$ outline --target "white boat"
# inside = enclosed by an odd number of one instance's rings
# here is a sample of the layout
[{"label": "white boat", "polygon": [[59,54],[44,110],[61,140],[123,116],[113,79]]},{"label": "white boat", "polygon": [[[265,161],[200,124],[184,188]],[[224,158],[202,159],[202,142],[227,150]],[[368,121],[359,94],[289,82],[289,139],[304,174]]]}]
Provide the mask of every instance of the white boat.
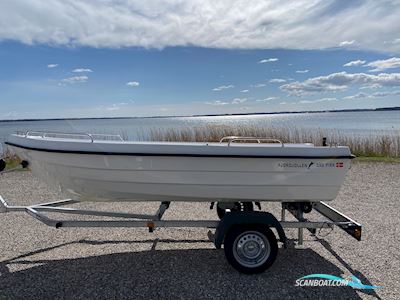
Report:
[{"label": "white boat", "polygon": [[336,197],[350,166],[350,160],[354,157],[347,146],[315,146],[311,144],[289,144],[270,139],[231,137],[224,138],[221,143],[187,142],[135,142],[116,139],[106,140],[98,135],[47,133],[28,132],[10,135],[6,142],[8,148],[23,159],[29,162],[32,172],[47,183],[57,187],[74,199],[81,201],[214,201],[222,202],[247,201],[315,202],[332,200]]}]

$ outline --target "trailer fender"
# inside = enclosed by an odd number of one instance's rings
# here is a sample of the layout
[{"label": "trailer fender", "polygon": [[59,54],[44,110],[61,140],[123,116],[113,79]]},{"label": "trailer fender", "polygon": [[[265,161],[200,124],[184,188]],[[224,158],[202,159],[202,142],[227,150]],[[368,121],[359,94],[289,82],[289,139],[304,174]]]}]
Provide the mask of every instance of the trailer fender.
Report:
[{"label": "trailer fender", "polygon": [[214,243],[216,248],[220,249],[223,243],[225,235],[229,231],[232,226],[239,226],[245,224],[259,224],[264,225],[269,227],[273,227],[277,230],[279,237],[280,242],[282,242],[285,249],[287,239],[283,228],[278,220],[272,214],[268,212],[250,211],[242,211],[238,212],[230,212],[226,213],[219,223],[217,227],[215,232]]}]

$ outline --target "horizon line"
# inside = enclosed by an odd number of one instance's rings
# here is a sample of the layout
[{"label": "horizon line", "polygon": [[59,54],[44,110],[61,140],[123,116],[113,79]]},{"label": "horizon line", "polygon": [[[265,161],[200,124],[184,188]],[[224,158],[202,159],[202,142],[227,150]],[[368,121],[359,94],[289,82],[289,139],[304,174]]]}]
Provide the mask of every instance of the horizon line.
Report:
[{"label": "horizon line", "polygon": [[74,120],[84,120],[107,119],[134,119],[139,118],[143,119],[148,118],[172,118],[195,117],[210,117],[223,116],[260,115],[283,114],[289,114],[312,113],[318,113],[341,112],[345,112],[368,111],[391,111],[400,110],[400,106],[395,106],[391,107],[366,108],[352,109],[346,109],[324,110],[316,110],[294,111],[266,112],[237,113],[215,114],[188,115],[181,115],[159,116],[134,116],[112,117],[84,117],[52,118],[43,118],[33,119],[29,118],[21,119],[0,119],[0,122],[13,122],[36,121],[51,121]]}]

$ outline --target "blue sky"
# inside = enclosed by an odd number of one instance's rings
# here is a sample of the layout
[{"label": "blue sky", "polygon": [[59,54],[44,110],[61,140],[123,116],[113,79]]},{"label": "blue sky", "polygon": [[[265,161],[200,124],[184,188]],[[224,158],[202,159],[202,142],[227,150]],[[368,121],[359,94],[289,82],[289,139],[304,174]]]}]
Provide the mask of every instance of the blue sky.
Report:
[{"label": "blue sky", "polygon": [[275,8],[276,1],[252,2],[252,7],[239,0],[230,5],[222,1],[219,7],[207,1],[200,5],[196,2],[163,2],[151,1],[144,3],[133,1],[49,1],[45,7],[41,1],[18,1],[0,4],[0,119],[76,117],[95,117],[205,114],[386,107],[400,105],[400,6],[397,1],[364,1],[354,5],[339,1],[305,1],[301,7],[289,1],[280,1],[280,10]]}]

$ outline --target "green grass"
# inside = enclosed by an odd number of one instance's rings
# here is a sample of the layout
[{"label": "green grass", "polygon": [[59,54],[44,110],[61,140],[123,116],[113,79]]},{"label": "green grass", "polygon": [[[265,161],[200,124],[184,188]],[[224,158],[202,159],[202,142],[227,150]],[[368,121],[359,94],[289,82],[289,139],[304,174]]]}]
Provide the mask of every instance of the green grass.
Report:
[{"label": "green grass", "polygon": [[[11,156],[9,155],[4,158],[4,159],[6,163],[6,167],[5,170],[10,170],[16,168],[20,166],[21,160],[20,158],[14,155]],[[18,171],[24,171],[29,170],[26,168],[20,168],[22,169],[18,169]]]},{"label": "green grass", "polygon": [[14,157],[5,158],[6,165],[6,169],[4,170],[8,170],[18,167],[21,161],[19,158],[14,156]]}]

